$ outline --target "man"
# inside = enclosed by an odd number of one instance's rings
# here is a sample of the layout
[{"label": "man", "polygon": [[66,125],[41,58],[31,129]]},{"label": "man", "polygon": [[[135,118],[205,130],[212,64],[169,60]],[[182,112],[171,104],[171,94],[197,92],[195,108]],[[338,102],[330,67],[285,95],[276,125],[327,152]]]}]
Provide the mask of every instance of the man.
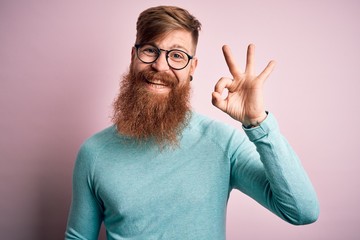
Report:
[{"label": "man", "polygon": [[[249,45],[245,73],[238,69],[228,46],[223,47],[224,56],[233,78],[221,78],[216,85],[212,97],[214,105],[241,123],[246,134],[229,126],[209,119],[192,111],[189,105],[190,85],[198,60],[195,56],[200,22],[183,8],[160,6],[145,10],[138,17],[136,41],[131,51],[131,62],[129,71],[122,79],[119,95],[114,103],[114,125],[92,136],[81,146],[75,166],[73,180],[73,198],[66,233],[66,239],[97,239],[100,225],[104,222],[108,239],[225,239],[225,222],[227,201],[231,190],[237,188],[286,221],[293,224],[306,224],[316,221],[318,214],[318,204],[315,192],[298,158],[279,131],[276,120],[272,114],[265,111],[262,95],[262,86],[275,64],[272,60],[260,75],[254,74],[254,45]],[[226,87],[228,95],[224,100],[221,95]]]}]

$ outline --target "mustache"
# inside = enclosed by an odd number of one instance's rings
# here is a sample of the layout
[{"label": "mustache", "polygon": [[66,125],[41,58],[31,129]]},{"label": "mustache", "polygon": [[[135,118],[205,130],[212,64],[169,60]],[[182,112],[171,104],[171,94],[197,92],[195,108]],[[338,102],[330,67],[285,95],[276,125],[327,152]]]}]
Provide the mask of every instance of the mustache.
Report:
[{"label": "mustache", "polygon": [[164,72],[159,72],[151,70],[143,70],[138,73],[137,79],[140,80],[153,82],[157,80],[159,80],[164,84],[168,86],[173,88],[177,86],[179,82],[177,78],[170,75]]}]

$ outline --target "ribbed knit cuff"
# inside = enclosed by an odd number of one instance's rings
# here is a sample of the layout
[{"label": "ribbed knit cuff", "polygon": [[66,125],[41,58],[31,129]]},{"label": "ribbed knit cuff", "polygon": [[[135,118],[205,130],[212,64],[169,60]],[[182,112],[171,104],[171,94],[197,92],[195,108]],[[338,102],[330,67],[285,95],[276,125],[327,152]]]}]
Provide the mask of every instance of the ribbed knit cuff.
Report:
[{"label": "ribbed knit cuff", "polygon": [[255,142],[255,141],[264,137],[268,135],[270,131],[278,131],[278,126],[277,121],[273,115],[274,114],[268,113],[268,115],[264,121],[260,123],[260,125],[256,127],[248,129],[243,127],[243,128],[245,132],[249,138],[250,141]]}]

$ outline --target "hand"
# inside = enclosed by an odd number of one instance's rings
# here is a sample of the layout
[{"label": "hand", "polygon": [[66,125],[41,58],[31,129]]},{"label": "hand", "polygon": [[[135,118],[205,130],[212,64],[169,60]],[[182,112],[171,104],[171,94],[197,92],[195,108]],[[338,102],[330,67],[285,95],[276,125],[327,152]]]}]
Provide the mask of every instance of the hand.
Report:
[{"label": "hand", "polygon": [[[235,61],[235,60],[230,50],[229,46],[224,45],[222,49],[228,67],[233,78],[222,77],[215,86],[215,90],[212,94],[212,104],[226,113],[236,120],[240,121],[244,126],[253,125],[257,125],[263,121],[266,117],[266,114],[263,99],[263,85],[275,66],[275,61],[270,61],[264,70],[259,75],[255,75],[254,70],[254,55],[255,45],[249,44],[247,51],[247,58],[245,72],[241,72]],[[228,90],[228,94],[224,100],[222,94],[225,88]]]}]

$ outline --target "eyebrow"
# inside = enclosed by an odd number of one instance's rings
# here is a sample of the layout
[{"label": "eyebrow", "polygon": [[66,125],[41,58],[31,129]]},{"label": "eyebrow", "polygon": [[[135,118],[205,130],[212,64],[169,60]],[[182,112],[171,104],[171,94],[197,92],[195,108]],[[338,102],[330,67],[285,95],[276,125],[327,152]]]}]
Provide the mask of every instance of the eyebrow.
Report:
[{"label": "eyebrow", "polygon": [[[191,55],[192,54],[190,50],[186,48],[182,45],[178,44],[175,44],[171,45],[170,49],[166,49],[168,50],[172,50],[175,49],[182,50]],[[143,43],[145,44],[149,44],[157,47],[158,48],[160,47],[154,42],[149,42],[147,43]]]},{"label": "eyebrow", "polygon": [[187,53],[191,52],[189,50],[181,45],[177,44],[175,44],[171,46],[171,49],[180,49],[186,51]]}]

